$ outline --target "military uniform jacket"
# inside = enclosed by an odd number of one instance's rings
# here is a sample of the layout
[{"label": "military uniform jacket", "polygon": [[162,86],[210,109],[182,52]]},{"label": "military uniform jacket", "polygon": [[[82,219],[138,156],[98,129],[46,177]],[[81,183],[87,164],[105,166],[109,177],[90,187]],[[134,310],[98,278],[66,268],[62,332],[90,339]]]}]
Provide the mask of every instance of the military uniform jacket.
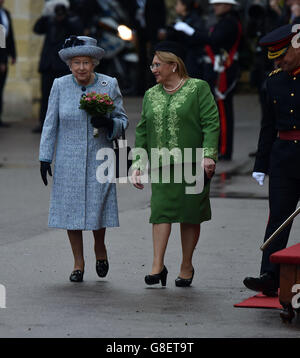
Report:
[{"label": "military uniform jacket", "polygon": [[214,53],[217,54],[221,54],[223,50],[230,51],[237,39],[238,33],[238,27],[239,19],[237,13],[233,11],[231,11],[219,17],[219,21],[215,24],[209,33],[208,37],[205,42],[211,46]]},{"label": "military uniform jacket", "polygon": [[278,131],[287,131],[300,130],[300,68],[291,74],[283,71],[281,69],[277,69],[270,74],[266,82],[266,97],[267,109],[263,117],[258,144],[258,150],[254,167],[254,171],[268,174],[271,176],[286,176],[300,178],[300,168],[299,164],[300,154],[300,141],[296,140],[281,140],[278,136]]},{"label": "military uniform jacket", "polygon": [[[241,36],[239,25],[240,23],[237,13],[235,11],[231,11],[221,16],[220,15],[218,22],[210,29],[209,33],[202,37],[198,34],[200,42],[210,47],[212,52],[214,56],[219,55],[230,52],[237,42],[239,43],[239,36]],[[227,87],[230,87],[237,80],[239,73],[239,65],[237,59],[237,53],[233,59],[232,63],[226,70],[226,77]],[[209,63],[205,67],[203,78],[205,80],[209,83],[212,89],[213,89],[217,80],[219,73],[214,71],[213,64]]]}]

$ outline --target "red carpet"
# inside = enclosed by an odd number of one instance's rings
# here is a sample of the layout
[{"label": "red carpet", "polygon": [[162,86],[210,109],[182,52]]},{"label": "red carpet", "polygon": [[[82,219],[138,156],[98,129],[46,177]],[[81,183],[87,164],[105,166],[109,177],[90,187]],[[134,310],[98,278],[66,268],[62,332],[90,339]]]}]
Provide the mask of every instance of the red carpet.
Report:
[{"label": "red carpet", "polygon": [[282,309],[282,306],[280,305],[278,297],[270,297],[266,296],[261,293],[258,294],[247,299],[239,303],[234,305],[234,307],[256,308],[267,308]]}]

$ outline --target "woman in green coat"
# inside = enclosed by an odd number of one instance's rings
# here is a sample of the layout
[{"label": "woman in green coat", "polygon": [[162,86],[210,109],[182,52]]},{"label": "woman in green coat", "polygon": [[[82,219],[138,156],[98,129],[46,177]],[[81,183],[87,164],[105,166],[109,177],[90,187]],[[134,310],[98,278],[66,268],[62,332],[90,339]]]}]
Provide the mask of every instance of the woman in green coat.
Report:
[{"label": "woman in green coat", "polygon": [[[153,225],[153,239],[154,255],[151,275],[145,276],[145,283],[154,284],[161,282],[165,286],[168,272],[164,264],[164,257],[171,230],[171,223],[180,223],[182,250],[182,260],[179,275],[175,281],[176,286],[185,287],[190,286],[194,273],[192,262],[193,253],[199,238],[201,222],[211,219],[211,211],[209,197],[210,180],[214,173],[217,159],[219,134],[219,123],[218,110],[208,84],[204,81],[197,79],[189,78],[182,60],[183,56],[181,48],[175,42],[165,41],[157,45],[156,51],[150,68],[156,79],[157,84],[146,92],[143,102],[142,117],[136,128],[136,135],[135,150],[142,148],[147,152],[151,169],[151,186],[152,192],[150,221]],[[192,183],[186,179],[186,170],[188,162],[193,175],[201,169],[200,177],[205,177],[204,186],[199,190],[189,190],[196,182]],[[132,182],[137,189],[144,189],[141,180],[142,171],[145,167],[140,160],[135,160],[133,166]],[[163,158],[153,154],[162,153],[166,149],[171,152],[170,163]],[[163,168],[170,168],[170,180],[165,180]],[[196,153],[200,147],[202,156],[200,160]],[[193,153],[188,158],[187,153]]]}]

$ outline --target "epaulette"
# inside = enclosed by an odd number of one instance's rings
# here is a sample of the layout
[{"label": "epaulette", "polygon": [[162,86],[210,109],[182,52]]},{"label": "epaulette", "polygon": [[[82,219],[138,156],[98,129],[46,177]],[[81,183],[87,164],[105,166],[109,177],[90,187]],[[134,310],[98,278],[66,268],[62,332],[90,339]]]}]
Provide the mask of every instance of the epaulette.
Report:
[{"label": "epaulette", "polygon": [[282,68],[278,68],[274,70],[270,73],[269,72],[269,77],[271,77],[273,75],[278,73],[282,71]]}]

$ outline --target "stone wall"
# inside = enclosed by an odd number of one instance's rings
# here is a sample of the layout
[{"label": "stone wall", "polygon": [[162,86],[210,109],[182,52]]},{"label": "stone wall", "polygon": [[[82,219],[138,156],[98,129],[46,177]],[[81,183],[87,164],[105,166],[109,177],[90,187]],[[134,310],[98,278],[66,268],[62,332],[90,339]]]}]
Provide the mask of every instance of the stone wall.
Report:
[{"label": "stone wall", "polygon": [[38,117],[40,90],[40,79],[38,71],[38,65],[43,37],[34,35],[32,31],[33,26],[36,20],[40,15],[44,4],[44,0],[6,0],[4,5],[11,13],[14,29],[17,52],[17,64],[9,66],[9,73],[7,83],[4,92],[4,120],[13,121],[18,121],[26,119],[37,119]]}]

